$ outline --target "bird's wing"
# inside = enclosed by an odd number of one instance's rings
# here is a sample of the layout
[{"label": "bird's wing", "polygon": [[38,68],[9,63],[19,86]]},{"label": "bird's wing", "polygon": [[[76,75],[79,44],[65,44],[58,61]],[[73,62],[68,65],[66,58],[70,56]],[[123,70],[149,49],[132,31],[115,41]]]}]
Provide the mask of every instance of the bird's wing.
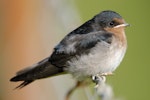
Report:
[{"label": "bird's wing", "polygon": [[95,32],[91,32],[86,34],[70,34],[68,35],[55,47],[53,52],[50,58],[49,59],[50,62],[54,65],[58,67],[62,67],[66,66],[66,62],[73,58],[73,57],[80,56],[82,54],[88,54],[93,47],[95,47],[95,46],[98,42],[102,43],[106,42],[107,44],[111,44],[112,38],[112,33],[109,33],[105,31],[99,31]]}]

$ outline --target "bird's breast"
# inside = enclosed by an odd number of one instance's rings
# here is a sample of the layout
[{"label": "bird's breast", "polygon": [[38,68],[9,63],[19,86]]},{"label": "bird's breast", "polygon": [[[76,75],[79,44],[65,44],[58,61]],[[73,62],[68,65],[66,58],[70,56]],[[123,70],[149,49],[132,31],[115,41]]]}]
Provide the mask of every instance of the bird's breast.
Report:
[{"label": "bird's breast", "polygon": [[124,56],[126,49],[126,47],[124,47],[119,44],[115,41],[114,40],[111,44],[105,43],[107,42],[102,42],[98,43],[95,47],[91,49],[89,54],[84,54],[80,56],[77,56],[72,59],[69,62],[68,60],[69,67],[68,65],[67,71],[71,73],[76,78],[80,80],[83,80],[85,77],[97,74],[105,73],[114,71],[120,63],[122,60]]}]

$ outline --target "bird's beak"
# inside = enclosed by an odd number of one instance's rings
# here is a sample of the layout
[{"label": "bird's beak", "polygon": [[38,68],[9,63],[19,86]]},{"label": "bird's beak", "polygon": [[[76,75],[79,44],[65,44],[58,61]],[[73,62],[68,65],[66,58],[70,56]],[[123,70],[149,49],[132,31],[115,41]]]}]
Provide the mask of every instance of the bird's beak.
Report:
[{"label": "bird's beak", "polygon": [[125,27],[130,26],[130,24],[126,23],[122,24],[121,24],[114,27],[114,28]]}]

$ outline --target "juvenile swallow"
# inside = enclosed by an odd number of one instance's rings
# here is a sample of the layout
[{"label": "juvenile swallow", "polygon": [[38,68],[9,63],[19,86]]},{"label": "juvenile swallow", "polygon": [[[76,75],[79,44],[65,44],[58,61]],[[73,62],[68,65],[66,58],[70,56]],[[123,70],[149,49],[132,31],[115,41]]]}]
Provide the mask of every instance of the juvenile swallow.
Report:
[{"label": "juvenile swallow", "polygon": [[20,85],[15,88],[21,88],[38,79],[46,78],[52,76],[68,73],[72,74],[75,79],[77,79],[78,82],[82,82],[86,80],[86,79],[98,74],[102,75],[106,75],[113,72],[119,65],[121,62],[125,54],[127,47],[127,42],[125,32],[125,27],[129,25],[125,21],[119,14],[113,11],[108,10],[104,11],[103,11],[95,16],[93,18],[86,22],[82,25],[65,36],[56,47],[55,47],[51,56],[44,59],[37,63],[32,66],[17,72],[16,76],[15,76],[9,80],[15,82],[20,81],[24,81]]}]

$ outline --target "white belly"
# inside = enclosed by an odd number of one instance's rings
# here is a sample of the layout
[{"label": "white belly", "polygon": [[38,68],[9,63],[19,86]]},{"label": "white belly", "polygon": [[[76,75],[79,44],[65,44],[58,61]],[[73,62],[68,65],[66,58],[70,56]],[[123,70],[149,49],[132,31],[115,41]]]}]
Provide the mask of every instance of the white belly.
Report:
[{"label": "white belly", "polygon": [[112,43],[111,45],[107,44],[104,42],[105,43],[100,43],[95,46],[97,47],[94,47],[88,55],[83,55],[79,57],[75,58],[74,58],[70,61],[68,62],[70,66],[67,69],[67,71],[71,73],[72,75],[73,73],[73,76],[79,80],[83,80],[85,77],[98,74],[110,72],[114,71],[118,66],[122,60],[124,56],[126,50],[126,46],[125,48],[121,47],[116,44],[112,46]]}]

